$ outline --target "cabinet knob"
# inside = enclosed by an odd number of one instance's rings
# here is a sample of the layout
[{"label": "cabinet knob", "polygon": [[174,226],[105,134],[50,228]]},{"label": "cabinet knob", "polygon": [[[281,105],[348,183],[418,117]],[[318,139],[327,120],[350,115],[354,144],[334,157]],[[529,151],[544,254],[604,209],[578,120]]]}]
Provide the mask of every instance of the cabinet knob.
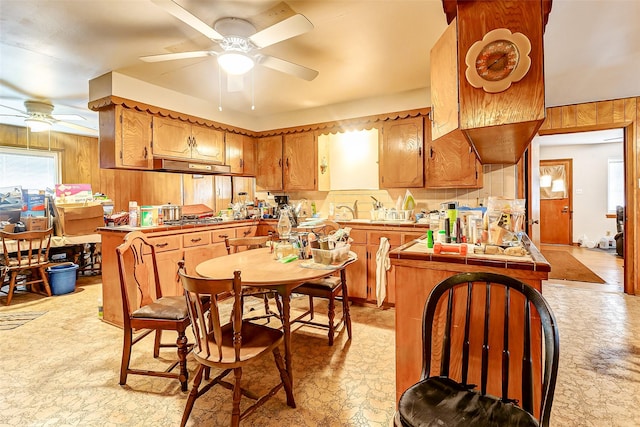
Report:
[{"label": "cabinet knob", "polygon": [[158,243],[154,245],[159,248],[163,248],[169,245],[167,244],[169,243],[166,242],[162,243]]}]

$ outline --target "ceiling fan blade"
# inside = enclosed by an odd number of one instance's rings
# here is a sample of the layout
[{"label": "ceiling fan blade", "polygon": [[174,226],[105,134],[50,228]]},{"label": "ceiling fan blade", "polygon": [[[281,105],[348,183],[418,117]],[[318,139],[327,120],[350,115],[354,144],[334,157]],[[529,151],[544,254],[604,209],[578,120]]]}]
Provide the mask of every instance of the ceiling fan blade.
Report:
[{"label": "ceiling fan blade", "polygon": [[192,51],[190,52],[186,52],[163,54],[144,56],[140,57],[141,60],[147,62],[158,62],[165,61],[182,59],[204,57],[217,55],[215,51]]},{"label": "ceiling fan blade", "polygon": [[24,115],[24,116],[28,116],[28,113],[25,111],[17,109],[16,108],[5,105],[0,105],[1,108],[5,108],[16,111]]},{"label": "ceiling fan blade", "polygon": [[219,41],[223,39],[222,35],[208,25],[176,3],[172,0],[150,0],[155,4],[164,9],[169,13],[180,20],[206,36],[207,37],[213,40]]},{"label": "ceiling fan blade", "polygon": [[98,131],[92,128],[91,128],[73,123],[62,121],[55,121],[55,124],[74,129],[82,131],[89,133],[93,135],[98,135]]},{"label": "ceiling fan blade", "polygon": [[86,120],[85,118],[76,114],[52,114],[51,117],[56,120],[68,120],[79,121]]},{"label": "ceiling fan blade", "polygon": [[312,23],[302,14],[296,14],[258,32],[249,37],[249,38],[257,47],[262,48],[302,34],[312,30],[314,27]]},{"label": "ceiling fan blade", "polygon": [[278,58],[264,55],[257,55],[257,62],[264,66],[284,73],[289,74],[308,81],[311,81],[316,78],[319,73],[318,71]]},{"label": "ceiling fan blade", "polygon": [[16,117],[25,118],[28,116],[13,114],[0,114],[0,117]]}]

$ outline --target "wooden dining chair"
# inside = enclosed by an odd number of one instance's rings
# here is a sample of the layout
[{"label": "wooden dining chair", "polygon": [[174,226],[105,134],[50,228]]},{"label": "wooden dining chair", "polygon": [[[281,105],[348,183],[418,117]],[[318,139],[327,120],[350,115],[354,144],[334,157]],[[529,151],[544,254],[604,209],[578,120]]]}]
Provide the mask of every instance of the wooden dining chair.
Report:
[{"label": "wooden dining chair", "polygon": [[[192,353],[199,365],[197,369],[192,389],[188,397],[180,426],[185,426],[196,400],[214,386],[219,384],[232,390],[231,426],[238,426],[241,420],[248,416],[284,387],[288,406],[295,407],[290,373],[286,369],[278,347],[284,343],[284,334],[282,330],[243,320],[241,273],[235,270],[233,278],[219,279],[211,279],[189,276],[181,267],[178,272],[182,282],[195,336],[195,346]],[[261,397],[243,387],[241,381],[243,368],[271,351],[273,355],[281,380]],[[218,303],[218,296],[233,294],[231,321],[224,323],[222,319],[228,319],[227,315],[221,316],[221,308]],[[221,373],[200,389],[203,374],[207,374],[210,368],[222,369]],[[242,395],[248,397],[256,401],[240,412],[240,403]],[[201,301],[203,296],[210,296],[211,304],[208,314]],[[223,378],[233,371],[234,377],[233,385]]]},{"label": "wooden dining chair", "polygon": [[[182,391],[186,391],[188,376],[186,357],[189,349],[185,332],[190,323],[187,306],[184,296],[163,296],[158,270],[154,245],[139,231],[127,233],[122,244],[116,248],[122,301],[124,338],[120,374],[120,384],[125,385],[129,374],[154,376],[179,379]],[[130,368],[130,360],[133,346],[152,332],[155,332],[155,338],[153,356],[157,359],[161,347],[170,347],[177,348],[178,360],[174,362],[164,371],[156,371]],[[177,331],[176,344],[165,344],[161,343],[162,331]],[[139,330],[144,331],[133,339],[133,332]],[[172,371],[179,364],[179,372]]]},{"label": "wooden dining chair", "polygon": [[[324,278],[306,282],[295,289],[295,293],[308,296],[308,310],[294,319],[291,323],[300,323],[328,329],[328,345],[333,346],[336,329],[344,324],[347,330],[348,339],[352,339],[351,316],[350,318],[348,291],[344,267],[339,273],[330,275]],[[324,323],[318,322],[315,318],[314,298],[322,298],[328,300],[328,305],[327,312],[328,322]],[[334,232],[340,228],[339,224],[333,221],[324,221],[323,233],[328,234]],[[342,304],[342,311],[340,320],[336,325],[335,320],[335,309],[337,300],[340,300]]]},{"label": "wooden dining chair", "polygon": [[[266,319],[268,324],[272,316],[279,317],[279,315],[270,309],[269,301],[269,297],[273,298],[279,307],[279,302],[277,294],[273,291],[265,289],[245,286],[242,291],[242,302],[244,308],[244,297],[251,297],[259,298],[263,300],[265,313],[264,315],[257,315],[244,319],[247,321]],[[267,243],[272,240],[272,236],[252,236],[250,237],[245,237],[233,238],[225,237],[225,243],[228,255],[239,251],[250,250],[268,246]]]},{"label": "wooden dining chair", "polygon": [[[27,286],[32,292],[39,291],[48,296],[52,295],[47,274],[45,270],[49,264],[49,253],[53,231],[53,227],[43,231],[31,231],[15,233],[11,233],[0,230],[0,237],[2,241],[3,251],[2,267],[3,271],[0,284],[4,286],[4,281],[7,274],[9,275],[9,287],[7,295],[6,306],[10,305],[13,297],[15,288],[19,284]],[[25,281],[17,284],[19,275],[25,275]],[[40,286],[42,289],[35,288]]]},{"label": "wooden dining chair", "polygon": [[[558,370],[559,338],[556,321],[548,303],[536,289],[514,278],[492,273],[461,273],[445,279],[434,287],[426,302],[423,315],[423,362],[421,380],[406,390],[400,398],[394,425],[406,427],[427,425],[452,426],[548,426]],[[535,386],[537,375],[541,375],[542,386]],[[541,356],[542,368],[538,365]]]}]

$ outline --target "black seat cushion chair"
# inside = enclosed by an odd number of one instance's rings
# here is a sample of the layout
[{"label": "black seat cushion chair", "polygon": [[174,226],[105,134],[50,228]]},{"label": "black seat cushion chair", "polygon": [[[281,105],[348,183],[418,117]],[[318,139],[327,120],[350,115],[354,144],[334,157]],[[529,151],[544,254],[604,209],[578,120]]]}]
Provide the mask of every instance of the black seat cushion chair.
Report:
[{"label": "black seat cushion chair", "polygon": [[461,273],[443,280],[434,287],[426,302],[423,315],[423,363],[420,381],[408,388],[400,398],[394,424],[402,427],[419,426],[474,426],[491,427],[548,426],[558,367],[559,338],[555,319],[542,294],[528,284],[507,276],[490,273]]}]

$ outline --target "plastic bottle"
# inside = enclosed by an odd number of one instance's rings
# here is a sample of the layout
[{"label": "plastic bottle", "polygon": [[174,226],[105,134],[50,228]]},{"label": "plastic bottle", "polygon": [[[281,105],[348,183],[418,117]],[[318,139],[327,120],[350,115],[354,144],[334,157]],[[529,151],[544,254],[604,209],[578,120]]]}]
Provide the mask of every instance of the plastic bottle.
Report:
[{"label": "plastic bottle", "polygon": [[102,297],[99,297],[97,301],[98,301],[98,316],[101,320],[103,317],[103,302]]},{"label": "plastic bottle", "polygon": [[138,222],[138,209],[137,202],[133,201],[129,201],[129,225],[132,227],[136,227],[139,225]]},{"label": "plastic bottle", "polygon": [[434,244],[434,241],[433,230],[428,230],[427,233],[427,247],[429,248],[433,248]]}]

